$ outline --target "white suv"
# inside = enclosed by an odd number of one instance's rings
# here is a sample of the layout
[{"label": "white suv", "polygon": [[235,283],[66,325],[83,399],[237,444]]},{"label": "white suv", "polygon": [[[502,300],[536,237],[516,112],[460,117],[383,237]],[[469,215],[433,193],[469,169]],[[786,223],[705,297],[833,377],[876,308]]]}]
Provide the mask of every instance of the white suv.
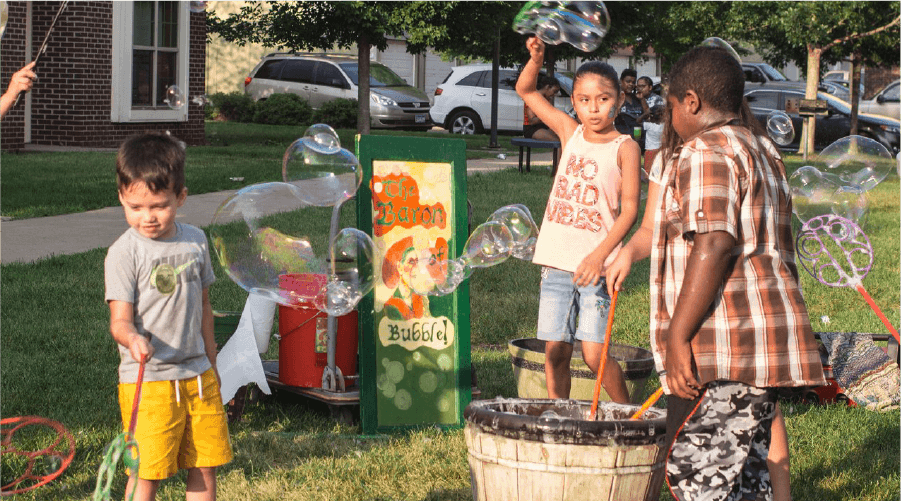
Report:
[{"label": "white suv", "polygon": [[[340,98],[358,99],[358,64],[355,56],[311,54],[273,53],[264,57],[245,80],[244,92],[258,102],[275,93],[295,93],[307,100],[313,109],[318,109],[325,102]],[[422,91],[409,85],[388,67],[376,62],[370,62],[370,110],[372,126],[389,128],[398,127],[431,128],[432,124],[429,118],[430,103],[427,95]]]},{"label": "white suv", "polygon": [[[473,64],[453,68],[447,77],[436,89],[430,115],[433,122],[453,133],[464,134],[482,133],[491,123],[491,88],[492,68],[491,64]],[[515,85],[520,71],[510,68],[500,68],[499,73],[498,98],[498,130],[522,131],[524,119],[523,100],[515,93]],[[561,91],[555,98],[555,107],[567,112],[571,107],[572,79],[562,73],[554,73],[561,85]]]}]

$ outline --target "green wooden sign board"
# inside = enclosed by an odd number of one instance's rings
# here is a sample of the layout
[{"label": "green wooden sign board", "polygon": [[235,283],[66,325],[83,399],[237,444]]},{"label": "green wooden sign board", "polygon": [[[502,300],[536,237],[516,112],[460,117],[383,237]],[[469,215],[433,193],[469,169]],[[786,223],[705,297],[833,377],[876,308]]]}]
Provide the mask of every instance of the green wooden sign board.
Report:
[{"label": "green wooden sign board", "polygon": [[366,136],[357,135],[356,153],[362,167],[363,181],[357,195],[358,227],[372,237],[375,247],[373,269],[375,288],[360,303],[360,409],[363,432],[367,434],[425,426],[457,427],[463,424],[463,410],[471,400],[470,315],[468,281],[463,282],[454,292],[445,296],[422,294],[433,282],[443,280],[446,270],[441,263],[461,256],[468,235],[467,214],[465,142],[460,139]]}]

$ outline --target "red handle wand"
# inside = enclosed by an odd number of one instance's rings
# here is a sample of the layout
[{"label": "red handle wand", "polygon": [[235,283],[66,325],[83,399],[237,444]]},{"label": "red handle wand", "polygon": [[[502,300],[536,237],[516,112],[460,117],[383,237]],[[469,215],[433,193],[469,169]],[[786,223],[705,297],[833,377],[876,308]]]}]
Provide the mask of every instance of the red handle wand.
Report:
[{"label": "red handle wand", "polygon": [[595,386],[592,406],[589,416],[589,420],[596,420],[598,405],[602,383],[608,352],[618,294],[618,291],[615,290],[612,296],[610,309],[601,356],[599,369]]}]

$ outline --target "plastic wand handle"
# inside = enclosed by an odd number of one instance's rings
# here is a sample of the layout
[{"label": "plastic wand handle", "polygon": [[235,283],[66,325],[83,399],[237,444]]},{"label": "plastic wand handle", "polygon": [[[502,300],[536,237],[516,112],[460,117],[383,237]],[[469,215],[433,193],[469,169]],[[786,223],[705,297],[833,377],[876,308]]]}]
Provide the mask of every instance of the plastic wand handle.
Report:
[{"label": "plastic wand handle", "polygon": [[604,342],[601,355],[599,369],[596,382],[591,410],[589,416],[589,420],[595,420],[597,416],[597,412],[600,394],[610,341],[615,311],[619,291],[614,290],[611,301],[610,311],[605,334]]}]

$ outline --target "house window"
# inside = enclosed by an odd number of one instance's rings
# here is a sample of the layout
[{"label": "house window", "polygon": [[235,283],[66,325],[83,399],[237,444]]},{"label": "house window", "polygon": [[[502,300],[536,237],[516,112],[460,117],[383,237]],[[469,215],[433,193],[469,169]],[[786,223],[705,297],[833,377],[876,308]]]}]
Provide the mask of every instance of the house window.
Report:
[{"label": "house window", "polygon": [[142,122],[187,121],[187,105],[173,110],[166,102],[166,89],[175,84],[185,93],[188,88],[188,74],[190,13],[187,2],[153,1],[113,2],[113,43],[112,122]]}]

